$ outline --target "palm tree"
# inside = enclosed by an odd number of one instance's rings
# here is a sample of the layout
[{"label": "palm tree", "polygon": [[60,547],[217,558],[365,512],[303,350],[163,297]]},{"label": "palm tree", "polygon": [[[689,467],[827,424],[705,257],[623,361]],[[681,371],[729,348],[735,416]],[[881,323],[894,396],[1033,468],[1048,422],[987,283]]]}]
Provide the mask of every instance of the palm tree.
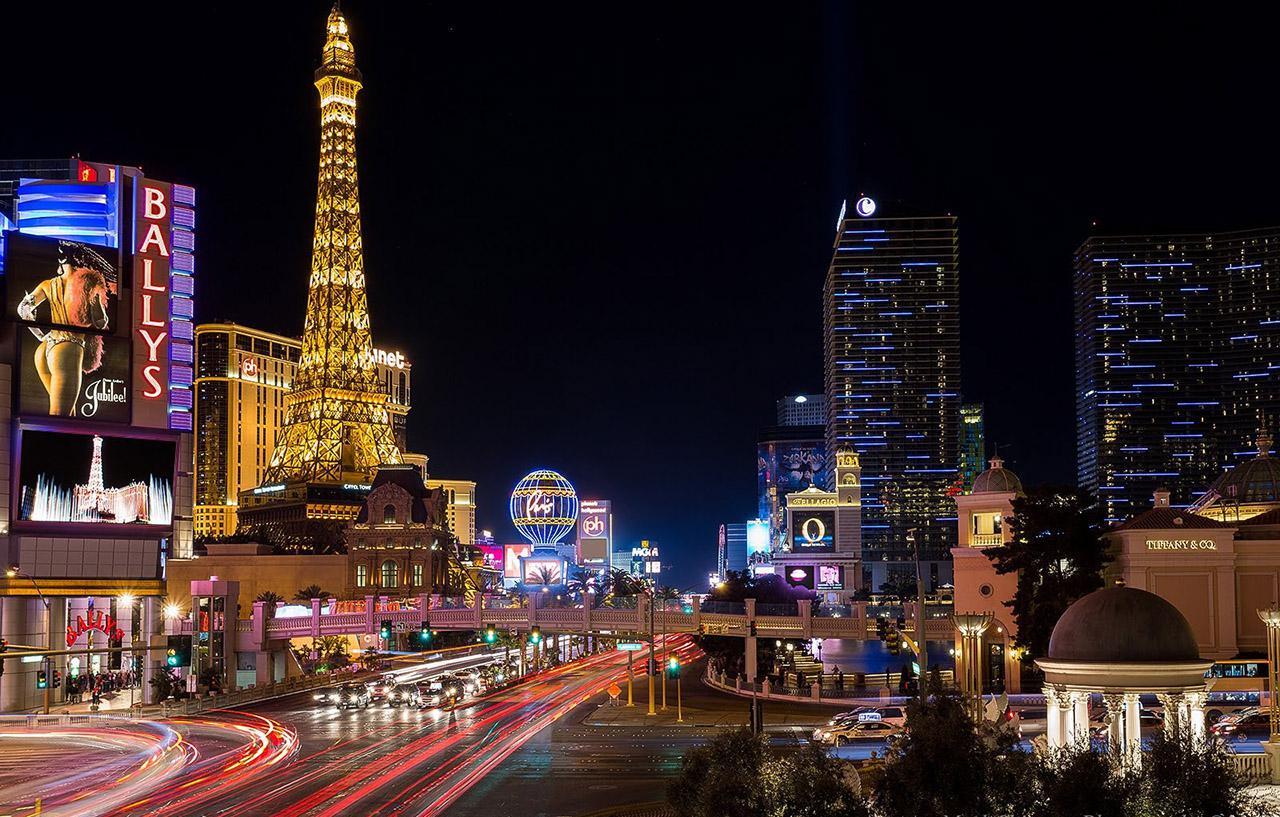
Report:
[{"label": "palm tree", "polygon": [[[575,572],[566,584],[566,588],[572,596],[581,597],[585,606],[588,602],[593,605],[598,604],[597,579],[594,572],[580,569]],[[589,600],[588,596],[594,597]]]},{"label": "palm tree", "polygon": [[272,605],[285,601],[284,597],[270,590],[260,592],[256,597],[254,601],[263,602]]},{"label": "palm tree", "polygon": [[324,590],[318,585],[314,583],[298,590],[294,597],[295,601],[308,601],[314,599],[324,599],[331,598],[332,594]]},{"label": "palm tree", "polygon": [[677,588],[666,585],[657,586],[654,592],[654,599],[663,603],[661,609],[667,609],[667,602],[678,600],[681,595],[681,591]]}]

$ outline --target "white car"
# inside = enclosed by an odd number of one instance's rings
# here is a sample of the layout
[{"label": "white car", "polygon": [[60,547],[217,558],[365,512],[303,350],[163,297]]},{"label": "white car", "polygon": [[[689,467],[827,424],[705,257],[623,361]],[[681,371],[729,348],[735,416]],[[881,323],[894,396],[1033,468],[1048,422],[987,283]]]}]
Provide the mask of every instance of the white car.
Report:
[{"label": "white car", "polygon": [[817,742],[839,746],[852,742],[867,741],[880,741],[885,740],[901,731],[899,727],[887,722],[876,720],[850,723],[820,728],[814,732],[813,740]]}]

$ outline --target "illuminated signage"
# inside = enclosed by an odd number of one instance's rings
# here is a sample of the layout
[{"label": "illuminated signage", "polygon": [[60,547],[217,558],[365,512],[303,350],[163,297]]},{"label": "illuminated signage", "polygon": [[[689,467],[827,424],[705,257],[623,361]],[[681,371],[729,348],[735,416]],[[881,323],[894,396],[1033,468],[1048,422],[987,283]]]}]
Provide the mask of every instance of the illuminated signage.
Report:
[{"label": "illuminated signage", "polygon": [[75,240],[115,248],[119,246],[120,236],[118,201],[119,186],[114,179],[100,181],[95,171],[94,178],[74,181],[25,179],[19,183],[14,208],[17,229],[24,234]]},{"label": "illuminated signage", "polygon": [[839,590],[844,589],[844,567],[839,565],[818,565],[816,569],[816,589],[823,590]]},{"label": "illuminated signage", "polygon": [[506,544],[502,546],[504,551],[503,570],[504,578],[517,579],[521,577],[520,564],[521,557],[526,557],[530,555],[532,548],[527,544]]},{"label": "illuminated signage", "polygon": [[770,552],[770,534],[768,520],[749,520],[746,524],[746,550],[748,558],[757,554],[766,554]]},{"label": "illuminated signage", "polygon": [[114,617],[99,610],[90,610],[87,614],[87,618],[83,615],[77,616],[75,624],[66,626],[66,646],[69,648],[73,646],[80,636],[91,631],[97,631],[107,635],[110,640],[123,641],[124,634]]},{"label": "illuminated signage", "polygon": [[256,495],[284,491],[287,486],[284,484],[275,484],[256,487],[251,492]]},{"label": "illuminated signage", "polygon": [[783,575],[789,585],[803,587],[810,590],[814,589],[814,568],[809,565],[798,566],[786,565]]},{"label": "illuminated signage", "polygon": [[1196,550],[1217,550],[1217,542],[1211,539],[1177,539],[1173,540],[1165,539],[1147,539],[1145,543],[1147,550],[1167,551]]},{"label": "illuminated signage", "polygon": [[580,540],[593,539],[611,540],[611,502],[607,500],[583,500],[579,505],[578,528],[578,536]]},{"label": "illuminated signage", "polygon": [[522,562],[522,580],[525,585],[558,585],[562,580],[561,570],[562,562],[559,558],[549,559],[525,558]]},{"label": "illuminated signage", "polygon": [[405,356],[400,351],[390,352],[374,348],[371,351],[370,359],[375,364],[399,369],[403,369],[407,364]]},{"label": "illuminated signage", "polygon": [[240,362],[240,371],[242,379],[256,379],[259,373],[259,367],[255,359],[246,357]]},{"label": "illuminated signage", "polygon": [[793,519],[793,528],[790,533],[793,552],[832,552],[834,548],[834,511],[813,511],[802,515],[796,515]]},{"label": "illuminated signage", "polygon": [[833,495],[803,496],[796,494],[791,494],[787,495],[787,506],[798,508],[803,507],[833,507],[837,505],[837,498]]},{"label": "illuminated signage", "polygon": [[192,430],[194,337],[194,279],[194,188],[138,177],[134,189],[133,260],[134,405],[133,424],[186,431]]},{"label": "illuminated signage", "polygon": [[876,202],[870,197],[863,196],[856,201],[855,208],[856,213],[861,217],[868,217],[874,214],[877,208]]}]

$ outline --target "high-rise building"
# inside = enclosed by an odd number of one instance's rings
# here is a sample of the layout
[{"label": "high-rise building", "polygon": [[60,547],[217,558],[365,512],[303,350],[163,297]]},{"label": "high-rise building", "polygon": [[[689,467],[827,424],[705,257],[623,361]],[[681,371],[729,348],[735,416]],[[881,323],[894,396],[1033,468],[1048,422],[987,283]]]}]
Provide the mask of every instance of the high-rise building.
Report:
[{"label": "high-rise building", "polygon": [[777,401],[777,426],[821,426],[826,424],[825,394],[799,394],[786,396]]},{"label": "high-rise building", "polygon": [[[294,382],[301,353],[300,340],[232,323],[211,323],[196,326],[195,412],[196,416],[196,484],[195,527],[196,537],[222,537],[236,532],[239,493],[262,485],[283,423],[285,396]],[[403,440],[407,415],[410,409],[410,364],[400,352],[373,351],[378,384],[388,395],[388,406],[398,441]],[[457,530],[460,541],[468,544],[465,530]]]},{"label": "high-rise building", "polygon": [[864,563],[875,561],[904,563],[912,558],[907,533],[914,528],[922,559],[946,561],[955,537],[954,506],[947,492],[958,476],[960,369],[958,234],[955,216],[882,216],[871,199],[863,197],[847,215],[842,212],[823,292],[827,452],[847,448],[859,452],[862,469],[862,543]]},{"label": "high-rise building", "polygon": [[376,380],[364,271],[355,147],[356,97],[362,86],[345,17],[335,4],[327,20],[322,62],[314,77],[320,100],[321,141],[312,262],[302,347],[296,378],[284,399],[284,423],[261,486],[240,495],[240,524],[250,529],[270,529],[276,539],[309,539],[313,520],[326,529],[355,518],[377,466],[403,462],[395,441],[386,397]]},{"label": "high-rise building", "polygon": [[959,442],[959,483],[952,492],[957,495],[969,491],[972,487],[974,479],[984,470],[985,445],[984,422],[984,409],[982,403],[960,405]]},{"label": "high-rise building", "polygon": [[1090,236],[1075,253],[1075,332],[1078,484],[1100,497],[1108,522],[1119,522],[1148,506],[1156,489],[1168,488],[1173,508],[1190,506],[1222,471],[1256,455],[1255,436],[1280,410],[1280,227],[1236,232],[1133,236]]},{"label": "high-rise building", "polygon": [[18,189],[24,179],[77,181],[80,162],[74,158],[49,159],[0,160],[0,214],[15,222],[17,221],[16,204]]},{"label": "high-rise building", "polygon": [[467,480],[443,479],[426,478],[425,484],[428,489],[437,489],[443,492],[445,503],[446,521],[460,545],[473,545],[477,543],[476,532],[476,502],[475,498],[476,482]]},{"label": "high-rise building", "polygon": [[727,523],[723,525],[725,533],[725,567],[726,571],[744,572],[747,567],[747,523]]}]

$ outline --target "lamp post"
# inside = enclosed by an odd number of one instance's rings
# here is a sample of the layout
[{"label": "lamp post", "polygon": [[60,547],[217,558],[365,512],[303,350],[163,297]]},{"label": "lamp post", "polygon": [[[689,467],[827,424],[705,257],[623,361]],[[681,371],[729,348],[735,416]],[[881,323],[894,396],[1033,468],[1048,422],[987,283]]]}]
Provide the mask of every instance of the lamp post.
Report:
[{"label": "lamp post", "polygon": [[970,699],[970,704],[975,721],[981,719],[982,669],[979,661],[981,640],[982,636],[993,621],[993,616],[988,613],[964,613],[952,615],[953,623],[962,635],[962,648],[961,661],[964,668],[962,690]]},{"label": "lamp post", "polygon": [[[6,577],[11,578],[24,578],[31,582],[46,612],[45,623],[45,648],[52,650],[52,636],[50,632],[51,622],[51,611],[50,604],[34,577],[23,572],[15,565],[6,570]],[[47,681],[43,693],[43,713],[48,714],[50,710],[50,691]],[[46,656],[44,664],[47,679],[51,677],[51,659]]]},{"label": "lamp post", "polygon": [[1271,607],[1257,610],[1257,614],[1266,627],[1267,635],[1269,721],[1269,732],[1268,743],[1273,742],[1280,733],[1280,704],[1277,700],[1277,681],[1280,677],[1277,666],[1277,660],[1280,655],[1280,605],[1273,604]]}]

